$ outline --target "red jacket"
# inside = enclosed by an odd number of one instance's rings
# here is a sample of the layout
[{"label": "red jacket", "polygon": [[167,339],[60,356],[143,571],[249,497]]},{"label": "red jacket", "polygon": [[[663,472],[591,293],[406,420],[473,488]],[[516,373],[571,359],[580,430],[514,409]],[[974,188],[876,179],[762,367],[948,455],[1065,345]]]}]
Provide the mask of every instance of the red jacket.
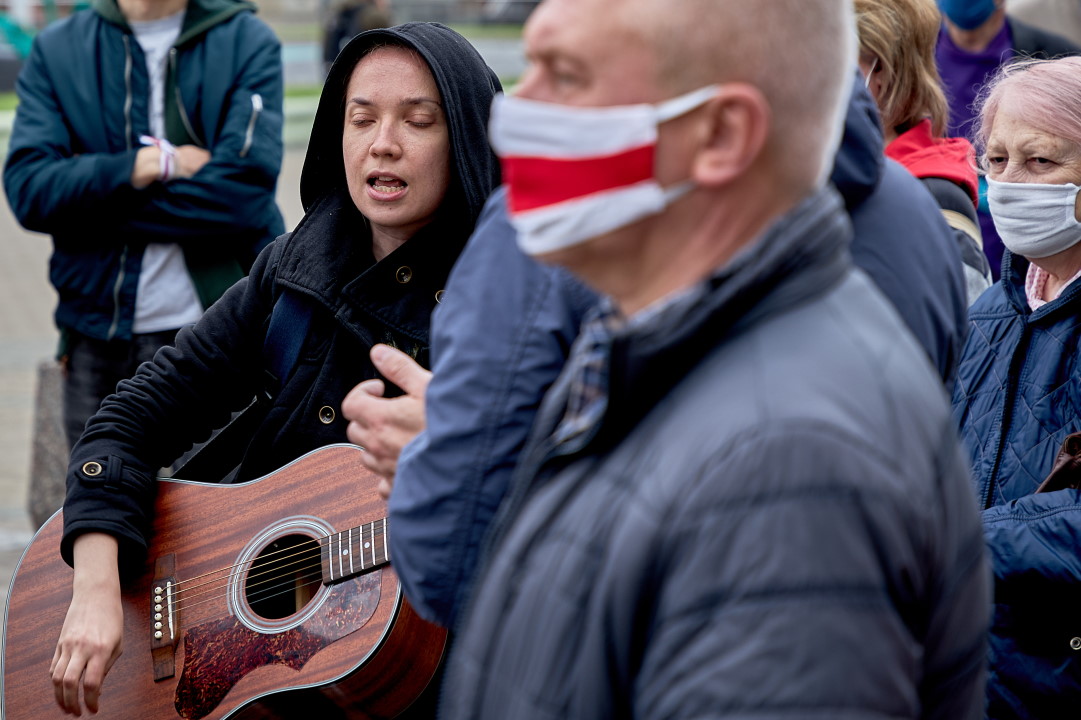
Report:
[{"label": "red jacket", "polygon": [[937,177],[952,181],[963,188],[973,201],[974,205],[978,203],[978,188],[974,149],[969,141],[961,137],[936,138],[932,136],[930,119],[924,119],[887,145],[885,149],[886,155],[903,165],[918,178]]}]

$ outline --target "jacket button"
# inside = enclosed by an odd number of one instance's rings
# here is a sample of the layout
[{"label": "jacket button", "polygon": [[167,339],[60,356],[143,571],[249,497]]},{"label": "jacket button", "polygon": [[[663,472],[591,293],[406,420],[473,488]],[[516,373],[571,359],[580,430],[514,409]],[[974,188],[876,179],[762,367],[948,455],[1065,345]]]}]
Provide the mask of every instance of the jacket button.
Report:
[{"label": "jacket button", "polygon": [[1075,637],[1070,640],[1070,648],[1076,651],[1081,650],[1081,637]]},{"label": "jacket button", "polygon": [[406,284],[410,282],[413,276],[413,272],[409,266],[401,266],[396,273],[396,281],[401,284]]},{"label": "jacket button", "polygon": [[437,304],[442,303],[445,291],[441,289],[435,293],[434,298]]},{"label": "jacket button", "polygon": [[93,461],[85,463],[82,467],[82,470],[84,474],[90,477],[95,477],[101,475],[103,469],[100,463]]},{"label": "jacket button", "polygon": [[332,423],[335,420],[336,416],[335,410],[329,406],[323,406],[319,411],[318,416],[321,423],[328,425]]}]

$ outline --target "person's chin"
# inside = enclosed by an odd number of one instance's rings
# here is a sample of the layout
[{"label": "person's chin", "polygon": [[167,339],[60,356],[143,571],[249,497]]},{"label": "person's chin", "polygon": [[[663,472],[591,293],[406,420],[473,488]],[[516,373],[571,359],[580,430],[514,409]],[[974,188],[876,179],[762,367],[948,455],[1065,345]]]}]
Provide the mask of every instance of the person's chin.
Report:
[{"label": "person's chin", "polygon": [[390,227],[410,223],[412,214],[408,205],[401,201],[375,201],[369,198],[365,198],[359,209],[372,223]]}]

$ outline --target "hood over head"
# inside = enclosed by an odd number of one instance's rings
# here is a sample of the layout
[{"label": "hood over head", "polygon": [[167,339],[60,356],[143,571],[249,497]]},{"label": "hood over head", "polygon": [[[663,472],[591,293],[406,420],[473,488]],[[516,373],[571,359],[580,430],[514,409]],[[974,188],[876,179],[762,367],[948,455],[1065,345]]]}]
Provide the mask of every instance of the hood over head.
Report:
[{"label": "hood over head", "polygon": [[499,80],[472,45],[458,33],[439,23],[408,23],[394,27],[370,30],[355,36],[340,52],[329,72],[318,105],[300,181],[301,199],[305,212],[327,195],[344,193],[348,197],[342,149],[345,92],[355,66],[372,48],[387,45],[403,46],[417,52],[427,64],[439,89],[449,129],[451,160],[451,181],[439,215],[468,223],[471,230],[490,192],[499,184],[500,168],[487,140],[487,125],[492,101],[501,88]]}]

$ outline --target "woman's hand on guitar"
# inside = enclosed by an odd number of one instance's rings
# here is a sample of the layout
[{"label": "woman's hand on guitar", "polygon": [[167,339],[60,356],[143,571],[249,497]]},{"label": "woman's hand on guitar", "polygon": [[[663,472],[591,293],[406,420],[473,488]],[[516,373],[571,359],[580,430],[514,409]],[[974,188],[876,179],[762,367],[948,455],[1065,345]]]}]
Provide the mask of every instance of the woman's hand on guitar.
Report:
[{"label": "woman's hand on guitar", "polygon": [[101,689],[105,676],[122,651],[123,625],[123,611],[117,561],[118,543],[112,536],[100,533],[89,533],[79,537],[74,544],[75,571],[72,597],[50,669],[57,704],[67,713],[81,716],[83,707],[92,714],[98,712]]}]

